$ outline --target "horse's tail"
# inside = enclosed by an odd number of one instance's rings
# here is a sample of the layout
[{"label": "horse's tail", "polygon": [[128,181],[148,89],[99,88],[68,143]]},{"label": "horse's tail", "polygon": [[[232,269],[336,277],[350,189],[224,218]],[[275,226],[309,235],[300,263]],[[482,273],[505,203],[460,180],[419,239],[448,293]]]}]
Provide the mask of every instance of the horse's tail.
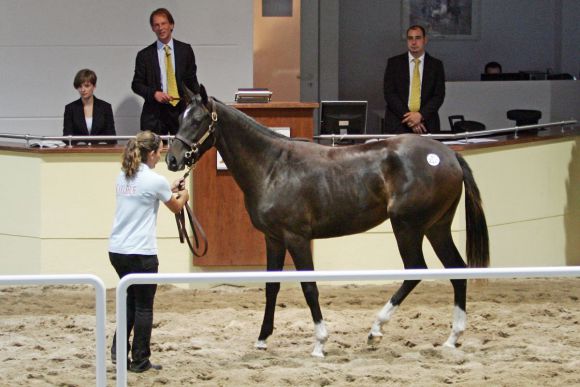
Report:
[{"label": "horse's tail", "polygon": [[456,154],[457,159],[463,171],[463,178],[465,189],[465,203],[467,244],[466,249],[467,261],[468,267],[481,268],[489,267],[489,241],[487,225],[479,190],[473,176],[471,169],[463,157],[458,152]]}]

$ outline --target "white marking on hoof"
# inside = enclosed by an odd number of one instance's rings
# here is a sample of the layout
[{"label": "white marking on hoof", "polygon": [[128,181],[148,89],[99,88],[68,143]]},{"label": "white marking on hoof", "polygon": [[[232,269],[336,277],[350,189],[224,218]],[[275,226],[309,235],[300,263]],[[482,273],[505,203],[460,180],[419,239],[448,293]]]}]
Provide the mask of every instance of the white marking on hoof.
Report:
[{"label": "white marking on hoof", "polygon": [[323,358],[325,357],[324,352],[324,345],[328,338],[328,332],[325,325],[324,321],[320,321],[319,323],[315,323],[314,332],[315,330],[315,337],[316,341],[311,355],[315,357]]},{"label": "white marking on hoof", "polygon": [[267,344],[265,340],[258,340],[255,344],[255,348],[262,350],[266,350],[267,348]]},{"label": "white marking on hoof", "polygon": [[374,344],[379,343],[382,339],[382,327],[385,322],[389,321],[396,310],[399,306],[395,306],[389,301],[381,310],[377,315],[377,319],[376,319],[371,328],[367,341],[368,344]]},{"label": "white marking on hoof", "polygon": [[444,344],[445,347],[452,348],[456,348],[456,344],[460,336],[462,335],[466,328],[466,315],[465,311],[460,308],[455,306],[453,315],[454,317],[451,334],[447,340]]},{"label": "white marking on hoof", "polygon": [[321,344],[318,342],[316,342],[314,348],[314,349],[311,354],[311,356],[320,358],[324,358],[325,357],[323,348],[323,344]]}]

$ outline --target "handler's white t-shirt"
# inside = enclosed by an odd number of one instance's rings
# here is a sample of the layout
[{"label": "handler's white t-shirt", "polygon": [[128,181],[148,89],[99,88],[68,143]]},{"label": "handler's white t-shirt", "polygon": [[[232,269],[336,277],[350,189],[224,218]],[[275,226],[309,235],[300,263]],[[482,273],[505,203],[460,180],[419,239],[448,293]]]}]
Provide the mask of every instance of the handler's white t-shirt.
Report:
[{"label": "handler's white t-shirt", "polygon": [[157,255],[156,229],[157,217],[160,200],[164,203],[170,200],[172,193],[169,184],[165,178],[152,171],[147,165],[142,163],[137,173],[133,179],[128,180],[125,176],[124,172],[120,172],[116,182],[116,209],[112,232],[109,241],[109,251],[114,253],[127,254]]}]

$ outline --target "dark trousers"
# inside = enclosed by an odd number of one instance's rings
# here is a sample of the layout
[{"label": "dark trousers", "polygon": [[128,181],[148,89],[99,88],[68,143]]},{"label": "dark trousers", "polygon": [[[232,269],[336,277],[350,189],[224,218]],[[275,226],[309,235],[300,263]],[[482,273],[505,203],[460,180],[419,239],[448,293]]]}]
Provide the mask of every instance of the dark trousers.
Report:
[{"label": "dark trousers", "polygon": [[180,102],[177,106],[173,106],[169,104],[161,104],[160,107],[159,128],[155,131],[160,135],[175,135],[179,128],[179,116],[182,110],[180,107],[182,103]]},{"label": "dark trousers", "polygon": [[[153,311],[154,299],[157,287],[157,284],[145,285],[131,285],[127,290],[127,339],[133,330],[133,342],[131,347],[128,339],[127,345],[128,353],[130,350],[132,362],[139,363],[148,360],[151,354],[150,347],[150,343],[153,319]],[[110,261],[120,278],[132,273],[158,273],[158,259],[157,255],[128,255],[109,252]],[[115,332],[111,352],[114,359],[116,354],[116,334]]]}]

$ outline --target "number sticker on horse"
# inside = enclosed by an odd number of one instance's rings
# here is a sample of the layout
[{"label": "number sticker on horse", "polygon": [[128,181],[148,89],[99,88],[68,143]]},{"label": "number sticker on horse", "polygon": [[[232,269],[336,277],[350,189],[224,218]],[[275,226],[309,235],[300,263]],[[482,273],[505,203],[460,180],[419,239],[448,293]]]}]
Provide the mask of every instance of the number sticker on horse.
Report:
[{"label": "number sticker on horse", "polygon": [[432,165],[430,166],[435,166],[439,165],[440,161],[440,157],[435,154],[432,153],[428,154],[426,159],[427,159],[428,164]]}]

